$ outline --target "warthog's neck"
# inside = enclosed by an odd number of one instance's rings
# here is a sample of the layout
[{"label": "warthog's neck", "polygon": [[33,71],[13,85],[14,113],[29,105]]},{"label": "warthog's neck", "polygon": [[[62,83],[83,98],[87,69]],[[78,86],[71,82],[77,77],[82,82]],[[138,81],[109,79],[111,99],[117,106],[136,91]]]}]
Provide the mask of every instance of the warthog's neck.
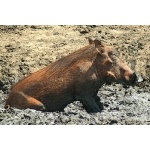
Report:
[{"label": "warthog's neck", "polygon": [[94,59],[92,65],[94,67],[95,73],[97,79],[97,83],[98,81],[99,83],[100,88],[105,82],[105,78],[106,78],[104,75],[104,67],[103,69],[99,63],[100,58],[98,57],[100,57],[98,53],[97,54]]}]

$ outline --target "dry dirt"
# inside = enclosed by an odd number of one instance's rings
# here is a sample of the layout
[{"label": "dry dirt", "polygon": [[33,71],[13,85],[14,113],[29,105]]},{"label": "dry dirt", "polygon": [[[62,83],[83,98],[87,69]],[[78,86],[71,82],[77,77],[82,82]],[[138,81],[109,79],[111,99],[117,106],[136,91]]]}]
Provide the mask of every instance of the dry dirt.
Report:
[{"label": "dry dirt", "polygon": [[[150,124],[150,59],[150,26],[97,26],[93,25],[85,26],[34,26],[17,26],[0,26],[0,99],[0,124]],[[122,85],[109,85],[111,86],[104,85],[100,90],[98,94],[101,98],[101,100],[104,104],[104,111],[101,113],[89,114],[82,108],[82,104],[79,102],[75,102],[68,105],[63,112],[42,112],[29,109],[25,110],[12,109],[6,110],[3,108],[5,100],[9,94],[11,86],[26,76],[42,68],[48,64],[54,62],[59,59],[88,44],[87,36],[88,37],[101,39],[114,46],[120,57],[134,70],[135,70],[142,82],[137,87],[130,87],[127,89],[123,88]]]}]

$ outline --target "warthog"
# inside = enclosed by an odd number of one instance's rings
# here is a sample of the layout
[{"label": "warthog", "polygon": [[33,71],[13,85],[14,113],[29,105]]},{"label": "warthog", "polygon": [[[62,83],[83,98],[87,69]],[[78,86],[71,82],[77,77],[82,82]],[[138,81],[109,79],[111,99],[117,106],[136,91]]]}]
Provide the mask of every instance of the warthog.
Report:
[{"label": "warthog", "polygon": [[128,85],[134,85],[137,79],[136,74],[120,59],[115,55],[114,51],[112,46],[108,46],[99,40],[93,40],[89,38],[89,45],[84,47],[65,57],[30,75],[15,85],[12,90],[5,104],[5,108],[14,107],[21,109],[31,108],[32,109],[47,111],[61,111],[70,103],[74,101],[80,101],[83,105],[87,112],[99,112],[104,108],[97,94],[100,87],[105,83],[109,83],[113,82],[122,83]]}]

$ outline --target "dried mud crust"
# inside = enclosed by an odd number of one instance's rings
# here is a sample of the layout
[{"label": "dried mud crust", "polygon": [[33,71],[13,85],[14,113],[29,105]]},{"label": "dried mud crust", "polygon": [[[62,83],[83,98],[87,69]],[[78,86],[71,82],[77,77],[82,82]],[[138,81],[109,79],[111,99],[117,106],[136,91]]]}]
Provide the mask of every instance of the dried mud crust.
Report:
[{"label": "dried mud crust", "polygon": [[[89,26],[0,26],[0,35],[1,39],[0,46],[0,124],[150,124],[150,58],[150,26],[98,26],[93,25]],[[30,109],[24,110],[13,109],[5,110],[4,108],[4,102],[8,95],[12,86],[27,75],[32,73],[57,60],[88,44],[87,37],[99,38],[114,46],[121,57],[145,80],[138,86],[126,88],[124,88],[120,85],[104,85],[100,90],[98,94],[100,97],[104,105],[104,109],[101,113],[89,114],[82,108],[82,104],[79,102],[75,102],[68,105],[64,110],[64,112],[42,112]]]}]

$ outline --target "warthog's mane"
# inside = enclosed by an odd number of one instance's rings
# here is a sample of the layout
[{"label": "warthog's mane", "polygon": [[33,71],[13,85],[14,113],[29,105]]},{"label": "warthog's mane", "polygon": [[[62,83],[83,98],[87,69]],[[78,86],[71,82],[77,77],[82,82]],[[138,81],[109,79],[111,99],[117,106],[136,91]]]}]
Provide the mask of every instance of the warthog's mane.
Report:
[{"label": "warthog's mane", "polygon": [[48,70],[46,71],[50,74],[48,75],[51,76],[62,73],[62,71],[63,71],[70,67],[76,62],[79,60],[81,60],[85,58],[93,59],[96,58],[92,56],[95,56],[96,53],[98,53],[95,49],[94,51],[95,47],[94,45],[89,45],[84,47],[80,49],[79,49],[76,51],[67,56],[66,56],[63,58],[62,58],[59,60],[51,64],[47,67]]}]

